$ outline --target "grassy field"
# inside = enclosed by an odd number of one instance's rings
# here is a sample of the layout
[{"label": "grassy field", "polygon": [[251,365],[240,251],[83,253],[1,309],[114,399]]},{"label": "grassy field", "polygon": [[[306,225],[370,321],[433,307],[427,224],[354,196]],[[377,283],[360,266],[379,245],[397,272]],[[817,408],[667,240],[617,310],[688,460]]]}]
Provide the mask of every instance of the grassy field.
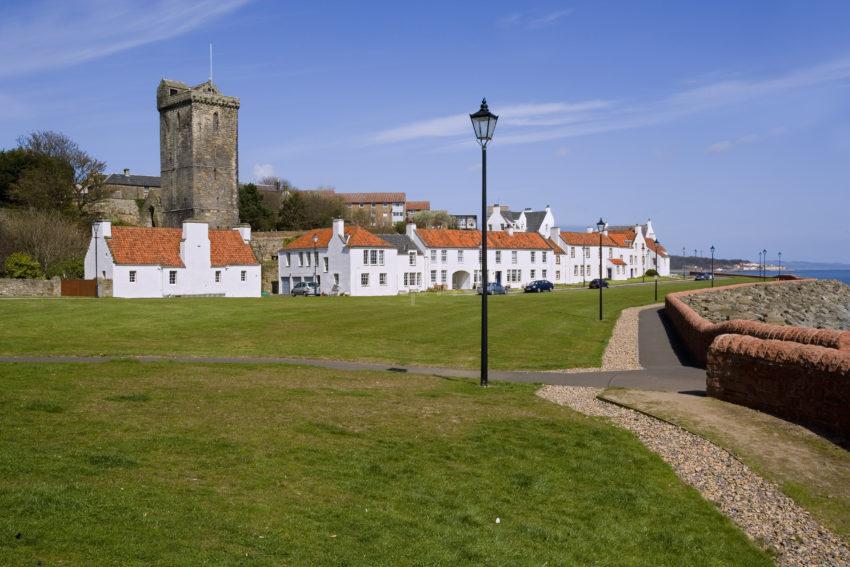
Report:
[{"label": "grassy field", "polygon": [[[28,565],[468,565],[770,565],[768,557],[628,433],[536,398],[530,385],[498,384],[484,390],[470,381],[380,373],[346,373],[299,367],[162,363],[148,364],[127,361],[96,364],[42,365],[0,364],[0,556],[3,564]],[[64,308],[89,302],[54,302]],[[264,302],[269,310],[289,302]]]},{"label": "grassy field", "polygon": [[[421,294],[412,296],[350,298],[352,297],[231,299],[203,298],[134,300],[81,298],[0,300],[0,355],[145,355],[284,356],[385,362],[456,367],[478,367],[480,298],[472,295]],[[594,290],[575,290],[541,294],[513,294],[490,298],[490,358],[493,369],[554,369],[598,366],[615,321],[623,308],[654,303],[652,285],[605,289],[605,320],[598,321],[598,293]],[[707,282],[664,283],[659,289],[659,300],[668,292],[705,287]]]}]

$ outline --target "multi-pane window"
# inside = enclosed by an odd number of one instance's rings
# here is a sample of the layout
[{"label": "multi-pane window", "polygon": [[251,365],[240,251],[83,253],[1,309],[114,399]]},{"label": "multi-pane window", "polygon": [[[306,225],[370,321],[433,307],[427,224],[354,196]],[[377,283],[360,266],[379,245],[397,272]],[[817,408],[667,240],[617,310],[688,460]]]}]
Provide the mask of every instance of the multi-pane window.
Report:
[{"label": "multi-pane window", "polygon": [[511,255],[512,264],[517,264],[518,262],[518,251],[513,251],[512,250]]},{"label": "multi-pane window", "polygon": [[387,273],[380,273],[379,276],[379,285],[383,286],[387,285]]},{"label": "multi-pane window", "polygon": [[403,275],[403,285],[406,287],[410,286],[409,285],[409,279],[408,277],[409,275],[406,271]]},{"label": "multi-pane window", "polygon": [[221,281],[221,272],[222,271],[218,270],[216,271],[215,272],[215,283],[220,283]]},{"label": "multi-pane window", "polygon": [[431,270],[430,274],[431,280],[431,284],[433,285],[437,283],[437,270]]},{"label": "multi-pane window", "polygon": [[458,250],[457,253],[457,261],[459,262],[463,262],[463,250]]},{"label": "multi-pane window", "polygon": [[541,277],[544,279],[548,278],[547,277],[547,270],[543,269],[545,270],[542,270]]},{"label": "multi-pane window", "polygon": [[416,275],[416,284],[417,286],[421,286],[422,284],[422,276],[421,272],[417,272]]},{"label": "multi-pane window", "polygon": [[441,250],[441,263],[446,263],[447,261],[447,250],[443,249],[445,250]]},{"label": "multi-pane window", "polygon": [[368,287],[369,283],[369,274],[367,273],[362,273],[361,276],[361,286],[364,287]]},{"label": "multi-pane window", "polygon": [[129,270],[129,282],[131,283],[135,283],[136,281],[136,272],[135,270],[131,270],[130,272]]},{"label": "multi-pane window", "polygon": [[173,270],[169,271],[169,284],[173,285],[176,284],[177,275],[177,271],[176,270]]},{"label": "multi-pane window", "polygon": [[339,275],[338,273],[334,273],[333,275],[334,285],[339,285]]},{"label": "multi-pane window", "polygon": [[578,268],[580,268],[576,265],[574,265],[574,276],[577,276],[578,274]]},{"label": "multi-pane window", "polygon": [[363,250],[363,263],[364,265],[368,265],[369,263],[369,251],[367,250]]},{"label": "multi-pane window", "polygon": [[507,283],[519,283],[521,280],[521,270],[517,269],[507,270]]},{"label": "multi-pane window", "polygon": [[415,266],[416,264],[416,256],[417,256],[416,252],[409,252],[409,265],[411,266]]},{"label": "multi-pane window", "polygon": [[560,271],[556,271],[556,281],[561,279],[561,273]]},{"label": "multi-pane window", "polygon": [[498,249],[495,253],[495,260],[497,264],[500,264],[501,262],[501,251],[499,250]]},{"label": "multi-pane window", "polygon": [[548,262],[547,261],[547,251],[543,251],[541,254],[542,258],[541,261],[544,263]]},{"label": "multi-pane window", "polygon": [[480,265],[483,261],[483,252],[480,248],[478,251],[478,262]]},{"label": "multi-pane window", "polygon": [[530,254],[530,262],[533,263],[536,261],[536,251],[531,251]]},{"label": "multi-pane window", "polygon": [[241,281],[244,282],[247,280],[247,272],[246,270],[242,270],[240,276]]},{"label": "multi-pane window", "polygon": [[447,279],[447,271],[445,270],[441,270],[441,283],[444,284],[446,283]]},{"label": "multi-pane window", "polygon": [[378,251],[379,265],[384,266],[385,252],[384,250],[380,250]]},{"label": "multi-pane window", "polygon": [[536,270],[532,269],[531,271],[530,269],[530,279],[534,280],[535,278]]},{"label": "multi-pane window", "polygon": [[611,258],[613,257],[613,250],[612,248],[608,248],[608,257]]},{"label": "multi-pane window", "polygon": [[377,265],[378,263],[378,251],[376,250],[370,250],[370,255],[369,259],[371,265]]},{"label": "multi-pane window", "polygon": [[434,264],[437,260],[437,251],[436,249],[432,249],[430,252],[431,258],[431,262],[434,262]]},{"label": "multi-pane window", "polygon": [[561,257],[560,255],[556,253],[556,262],[555,260],[556,265],[560,265],[561,261]]},{"label": "multi-pane window", "polygon": [[584,276],[585,274],[585,267],[583,264],[581,267],[581,275]]},{"label": "multi-pane window", "polygon": [[329,261],[328,257],[324,257],[323,260],[323,271],[327,273],[329,270]]},{"label": "multi-pane window", "polygon": [[575,258],[575,248],[574,246],[570,248],[570,250],[571,258]]}]

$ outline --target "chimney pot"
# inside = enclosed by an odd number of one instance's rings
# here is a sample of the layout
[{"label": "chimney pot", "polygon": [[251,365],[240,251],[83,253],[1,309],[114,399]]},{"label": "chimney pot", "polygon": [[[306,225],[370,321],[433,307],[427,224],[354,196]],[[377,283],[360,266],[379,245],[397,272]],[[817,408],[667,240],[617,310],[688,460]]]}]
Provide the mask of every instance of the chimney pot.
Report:
[{"label": "chimney pot", "polygon": [[125,177],[129,177],[130,173],[130,169],[128,168],[124,168],[123,170],[123,174]]}]

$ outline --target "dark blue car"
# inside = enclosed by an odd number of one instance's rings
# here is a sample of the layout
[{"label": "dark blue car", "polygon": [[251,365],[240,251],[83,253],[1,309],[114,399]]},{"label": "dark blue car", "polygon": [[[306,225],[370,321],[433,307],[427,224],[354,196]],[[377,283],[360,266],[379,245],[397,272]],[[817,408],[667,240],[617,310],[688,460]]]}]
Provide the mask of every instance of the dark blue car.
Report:
[{"label": "dark blue car", "polygon": [[594,279],[590,281],[589,286],[590,289],[609,288],[608,282],[603,279]]},{"label": "dark blue car", "polygon": [[528,284],[524,287],[524,291],[528,293],[537,293],[547,291],[551,292],[554,288],[554,284],[546,280],[536,280]]}]

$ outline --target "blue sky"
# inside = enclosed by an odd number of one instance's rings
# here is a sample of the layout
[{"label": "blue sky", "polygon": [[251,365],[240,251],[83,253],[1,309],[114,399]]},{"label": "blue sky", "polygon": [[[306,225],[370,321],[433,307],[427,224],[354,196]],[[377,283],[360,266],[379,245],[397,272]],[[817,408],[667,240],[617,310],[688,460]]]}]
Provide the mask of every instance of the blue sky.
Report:
[{"label": "blue sky", "polygon": [[41,128],[63,131],[115,170],[159,174],[159,134],[154,89],[162,76],[195,84],[208,78],[208,42],[214,43],[214,79],[224,93],[240,97],[240,178],[247,181],[257,173],[275,173],[304,188],[330,184],[341,191],[401,191],[453,212],[480,213],[480,154],[465,114],[476,110],[483,95],[501,118],[489,155],[489,198],[515,208],[552,206],[561,226],[584,226],[602,216],[616,225],[642,221],[651,216],[662,241],[673,251],[716,248],[719,256],[756,258],[762,248],[790,259],[850,262],[850,3],[846,2],[338,2],[306,2],[173,0],[141,3],[101,0],[0,2],[0,147],[12,147],[18,135]]}]

